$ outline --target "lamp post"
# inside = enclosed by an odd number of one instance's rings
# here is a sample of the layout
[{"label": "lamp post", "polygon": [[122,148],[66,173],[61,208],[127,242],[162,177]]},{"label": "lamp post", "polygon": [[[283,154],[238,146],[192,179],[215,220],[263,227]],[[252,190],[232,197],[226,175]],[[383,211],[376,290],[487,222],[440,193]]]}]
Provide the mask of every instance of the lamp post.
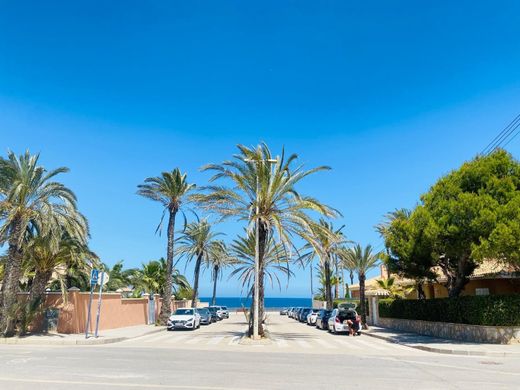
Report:
[{"label": "lamp post", "polygon": [[[259,253],[260,249],[259,236],[259,188],[260,185],[259,180],[258,164],[257,166],[256,179],[256,210],[255,233],[255,260],[254,279],[253,318],[253,339],[255,340],[259,339],[259,277],[260,269],[259,271],[260,264]],[[276,163],[279,161],[275,159],[245,159],[244,162],[255,162],[256,164],[263,163]]]}]

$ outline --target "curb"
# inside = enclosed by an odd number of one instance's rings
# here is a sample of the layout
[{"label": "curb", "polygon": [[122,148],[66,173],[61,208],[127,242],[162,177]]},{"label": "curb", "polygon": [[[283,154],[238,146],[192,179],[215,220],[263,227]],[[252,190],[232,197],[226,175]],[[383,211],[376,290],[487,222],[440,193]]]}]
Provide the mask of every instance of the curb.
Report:
[{"label": "curb", "polygon": [[363,334],[372,337],[387,341],[396,344],[428,352],[444,354],[467,356],[478,356],[501,357],[520,357],[520,353],[510,352],[498,352],[476,351],[462,350],[456,349],[452,349],[429,347],[424,345],[414,344],[409,344],[400,342],[390,337],[377,334],[365,331]]},{"label": "curb", "polygon": [[47,340],[24,338],[0,338],[0,345],[45,345],[49,346],[58,345],[98,345],[111,344],[137,338],[164,331],[165,327],[161,327],[144,332],[135,336],[101,338],[77,339],[69,340],[65,339]]}]

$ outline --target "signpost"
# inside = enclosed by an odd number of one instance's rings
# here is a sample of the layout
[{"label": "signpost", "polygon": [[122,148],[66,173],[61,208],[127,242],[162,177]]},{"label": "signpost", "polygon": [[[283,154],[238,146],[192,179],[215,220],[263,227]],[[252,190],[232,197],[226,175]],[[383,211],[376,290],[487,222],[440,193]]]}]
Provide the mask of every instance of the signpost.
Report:
[{"label": "signpost", "polygon": [[87,340],[88,336],[90,327],[91,309],[93,297],[93,293],[95,286],[98,282],[99,278],[99,270],[95,269],[92,269],[90,277],[90,288],[91,288],[89,301],[87,319],[85,329],[85,337]]},{"label": "signpost", "polygon": [[98,305],[96,319],[95,335],[96,339],[98,337],[98,333],[100,314],[101,309],[102,293],[103,286],[109,281],[109,276],[107,273],[103,272],[102,271],[100,279],[98,279],[97,283],[100,287],[99,292]]}]

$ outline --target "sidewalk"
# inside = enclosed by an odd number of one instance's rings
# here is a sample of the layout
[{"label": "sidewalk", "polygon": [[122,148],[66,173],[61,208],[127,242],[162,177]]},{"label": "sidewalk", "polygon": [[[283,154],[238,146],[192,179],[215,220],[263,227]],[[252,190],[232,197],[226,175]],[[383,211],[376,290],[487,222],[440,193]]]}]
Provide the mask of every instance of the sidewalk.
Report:
[{"label": "sidewalk", "polygon": [[496,344],[473,343],[432,337],[393,329],[374,326],[370,326],[369,330],[362,333],[365,335],[381,339],[406,346],[426,351],[446,354],[480,356],[509,357],[516,357],[520,358],[520,344],[502,345]]},{"label": "sidewalk", "polygon": [[96,339],[92,334],[85,340],[85,334],[39,334],[20,337],[4,338],[0,338],[0,345],[8,344],[27,345],[97,345],[114,343],[147,335],[160,332],[165,330],[165,326],[145,325],[136,326],[99,331],[99,335]]}]

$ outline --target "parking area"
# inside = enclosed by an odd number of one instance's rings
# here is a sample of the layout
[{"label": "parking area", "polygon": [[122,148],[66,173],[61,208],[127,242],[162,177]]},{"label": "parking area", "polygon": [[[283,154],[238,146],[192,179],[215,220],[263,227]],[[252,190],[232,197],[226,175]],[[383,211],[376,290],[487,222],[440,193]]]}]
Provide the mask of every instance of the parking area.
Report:
[{"label": "parking area", "polygon": [[246,329],[246,320],[243,313],[231,313],[230,318],[210,325],[203,326],[195,330],[183,330],[167,331],[131,340],[118,344],[121,348],[130,347],[184,349],[255,351],[297,353],[326,354],[389,355],[422,355],[426,353],[403,346],[387,342],[364,335],[356,337],[350,337],[345,334],[334,335],[288,318],[276,312],[272,312],[267,315],[267,327],[269,331],[271,342],[265,344],[245,345],[241,343],[241,339]]}]

